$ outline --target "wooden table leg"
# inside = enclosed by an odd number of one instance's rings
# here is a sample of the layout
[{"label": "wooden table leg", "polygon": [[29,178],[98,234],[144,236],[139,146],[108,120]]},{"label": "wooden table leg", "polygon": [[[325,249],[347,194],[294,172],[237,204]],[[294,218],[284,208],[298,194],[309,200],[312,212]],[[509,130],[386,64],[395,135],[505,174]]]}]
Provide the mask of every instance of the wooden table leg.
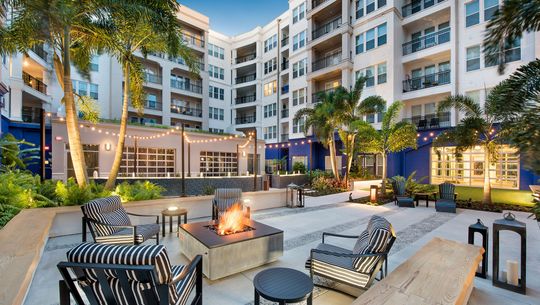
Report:
[{"label": "wooden table leg", "polygon": [[162,214],[162,237],[165,237],[165,215]]},{"label": "wooden table leg", "polygon": [[169,216],[169,233],[172,233],[173,231],[172,226],[173,228],[173,216]]},{"label": "wooden table leg", "polygon": [[255,288],[254,299],[254,305],[260,305],[260,298],[259,294]]}]

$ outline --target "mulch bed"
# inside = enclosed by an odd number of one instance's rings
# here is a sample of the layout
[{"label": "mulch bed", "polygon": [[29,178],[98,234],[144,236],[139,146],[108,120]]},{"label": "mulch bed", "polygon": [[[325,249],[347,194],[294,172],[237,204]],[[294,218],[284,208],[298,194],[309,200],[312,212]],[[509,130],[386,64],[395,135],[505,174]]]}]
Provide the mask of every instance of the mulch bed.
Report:
[{"label": "mulch bed", "polygon": [[481,202],[477,201],[463,200],[457,200],[456,204],[458,208],[477,210],[481,211],[498,212],[503,212],[503,210],[508,210],[526,212],[532,212],[532,207],[518,205],[501,203],[494,203],[491,205],[485,205]]},{"label": "mulch bed", "polygon": [[378,201],[374,203],[371,202],[369,196],[364,197],[356,198],[348,201],[355,203],[370,205],[373,206],[378,206],[386,204],[393,201],[393,199],[392,197],[388,197],[378,198]]}]

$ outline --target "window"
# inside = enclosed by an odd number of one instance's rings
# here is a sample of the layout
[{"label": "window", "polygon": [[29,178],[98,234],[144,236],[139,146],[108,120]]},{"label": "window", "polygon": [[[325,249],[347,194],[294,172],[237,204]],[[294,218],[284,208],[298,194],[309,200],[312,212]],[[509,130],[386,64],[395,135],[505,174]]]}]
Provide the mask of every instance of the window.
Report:
[{"label": "window", "polygon": [[96,84],[90,83],[90,93],[89,95],[92,99],[97,100],[98,100],[98,85]]},{"label": "window", "polygon": [[227,176],[230,174],[236,175],[238,168],[238,161],[237,154],[232,152],[223,152],[201,151],[200,154],[200,172],[205,176]]},{"label": "window", "polygon": [[293,9],[293,24],[296,23],[301,20],[304,19],[305,15],[305,2]]},{"label": "window", "polygon": [[358,19],[364,16],[364,4],[365,6],[364,0],[357,0],[356,3],[356,18]]},{"label": "window", "polygon": [[365,82],[365,86],[368,87],[373,87],[375,83],[374,70],[374,66],[371,66],[364,69],[360,70],[356,72],[356,79],[357,79],[362,76],[363,76],[366,78]]},{"label": "window", "polygon": [[86,96],[88,95],[88,91],[87,88],[88,84],[85,82],[80,82],[79,80],[78,86],[79,84],[78,90],[78,94],[82,96]]},{"label": "window", "polygon": [[305,46],[306,32],[307,31],[303,31],[293,36],[293,51],[294,51]]},{"label": "window", "polygon": [[378,84],[382,84],[387,82],[387,67],[386,63],[382,63],[377,66],[377,82]]},{"label": "window", "polygon": [[98,72],[99,70],[99,66],[98,62],[99,60],[99,56],[95,55],[92,55],[90,59],[90,71]]},{"label": "window", "polygon": [[220,59],[224,59],[224,48],[222,48],[213,44],[208,44],[208,51],[209,55]]},{"label": "window", "polygon": [[209,118],[211,119],[224,121],[224,109],[219,108],[209,107]]},{"label": "window", "polygon": [[293,99],[292,97],[293,106],[295,106],[300,105],[305,103],[305,94],[306,90],[307,89],[304,88],[300,89],[293,91]]},{"label": "window", "polygon": [[356,54],[359,54],[364,52],[364,33],[363,33],[356,36]]},{"label": "window", "polygon": [[277,81],[274,80],[274,81],[269,82],[265,84],[264,85],[264,96],[267,96],[275,94],[277,91]]},{"label": "window", "polygon": [[502,55],[501,53],[487,54],[485,56],[485,67],[489,67],[493,66],[498,65],[500,60],[503,59],[505,63],[521,60],[521,40],[518,38],[511,42],[506,41],[505,48]]},{"label": "window", "polygon": [[263,108],[263,114],[264,118],[272,117],[277,115],[277,103],[272,103],[274,104],[265,105]]},{"label": "window", "polygon": [[377,27],[377,36],[378,34],[377,45],[380,46],[386,44],[387,40],[387,24],[385,23]]},{"label": "window", "polygon": [[172,174],[175,172],[175,167],[176,149],[171,148],[138,147],[136,151],[134,146],[129,146],[124,148],[123,157],[120,169],[120,176],[131,176],[136,171],[136,176],[145,177],[166,177],[168,172]]},{"label": "window", "polygon": [[209,76],[215,78],[219,79],[224,80],[224,69],[222,68],[216,67],[218,66],[209,65],[209,70],[208,68],[209,74]]},{"label": "window", "polygon": [[303,59],[293,64],[293,78],[296,78],[302,76],[306,73],[306,69],[307,59]]},{"label": "window", "polygon": [[215,128],[211,128],[210,126],[209,131],[209,132],[217,134],[222,134],[224,133],[224,129]]},{"label": "window", "polygon": [[305,118],[301,117],[303,118],[296,119],[293,119],[293,133],[299,133],[304,132],[305,128]]},{"label": "window", "polygon": [[469,27],[475,25],[479,23],[479,0],[474,0],[470,2],[465,4],[466,23],[466,27]]},{"label": "window", "polygon": [[277,34],[274,34],[273,36],[264,41],[264,51],[265,53],[277,47]]},{"label": "window", "polygon": [[366,51],[368,51],[374,48],[375,48],[375,29],[371,29],[366,32]]},{"label": "window", "polygon": [[276,70],[277,68],[277,62],[276,58],[274,58],[264,63],[264,74],[266,74],[271,73],[271,72]]},{"label": "window", "polygon": [[213,86],[209,86],[209,97],[212,98],[222,100],[224,100],[224,89],[222,88],[217,87]]},{"label": "window", "polygon": [[517,149],[513,148],[508,145],[500,145],[498,149],[498,154],[495,162],[491,164],[486,165],[484,161],[484,148],[480,146],[476,146],[461,153],[457,154],[455,147],[440,147],[431,149],[431,184],[438,184],[447,181],[451,181],[455,184],[469,186],[483,186],[484,182],[484,172],[486,169],[490,171],[490,175],[492,187],[514,189],[519,189],[519,164],[520,158]]},{"label": "window", "polygon": [[492,19],[493,18],[496,11],[498,10],[499,6],[499,0],[485,0],[484,3],[484,21],[488,21]]},{"label": "window", "polygon": [[366,14],[368,14],[374,11],[375,9],[375,0],[366,0]]},{"label": "window", "polygon": [[[95,170],[99,172],[99,145],[84,144],[82,145],[84,157],[86,162],[86,167],[88,176],[92,177]],[[69,144],[66,144],[67,158],[67,178],[75,177],[75,174],[73,165],[72,160],[69,149]]]},{"label": "window", "polygon": [[[254,162],[254,154],[250,154],[252,153],[248,154],[248,163],[247,170],[249,173],[253,173],[254,171],[254,166],[253,168]],[[260,171],[260,169],[261,159],[260,154],[257,154],[256,157],[256,164],[255,168],[257,172],[258,175]]]},{"label": "window", "polygon": [[277,126],[270,126],[268,127],[264,127],[263,130],[264,138],[265,140],[272,139],[276,139],[277,137]]},{"label": "window", "polygon": [[466,71],[471,71],[480,69],[480,46],[474,46],[466,49],[467,58],[466,63]]},{"label": "window", "polygon": [[364,11],[366,15],[373,12],[375,10],[385,6],[387,1],[385,0],[357,0],[356,3],[356,19],[358,19],[364,16]]}]

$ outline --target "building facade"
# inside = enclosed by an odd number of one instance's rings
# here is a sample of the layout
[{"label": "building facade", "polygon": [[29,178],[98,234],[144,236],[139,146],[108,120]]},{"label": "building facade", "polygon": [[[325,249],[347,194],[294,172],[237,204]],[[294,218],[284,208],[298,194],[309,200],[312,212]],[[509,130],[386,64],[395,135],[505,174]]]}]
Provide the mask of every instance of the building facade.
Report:
[{"label": "building facade", "polygon": [[[258,138],[266,141],[266,168],[270,171],[284,160],[289,171],[295,162],[302,162],[309,168],[329,169],[328,152],[316,139],[303,133],[303,119],[293,120],[297,110],[317,104],[317,92],[333,90],[340,85],[350,89],[360,75],[367,77],[366,87],[362,96],[379,95],[389,103],[399,100],[405,103],[400,117],[417,125],[419,149],[396,154],[389,159],[389,174],[407,175],[414,170],[434,183],[451,180],[459,184],[477,186],[483,172],[481,151],[469,151],[461,159],[454,154],[451,147],[435,150],[430,143],[437,134],[459,122],[461,114],[453,110],[442,114],[436,112],[438,102],[448,95],[459,94],[468,95],[482,104],[488,91],[518,68],[540,56],[540,45],[537,31],[524,33],[520,40],[508,43],[504,56],[507,65],[504,75],[497,72],[497,59],[487,57],[481,50],[486,24],[500,5],[500,0],[416,0],[412,1],[362,0],[290,0],[288,9],[269,23],[237,36],[226,36],[212,29],[209,18],[184,6],[179,9],[178,17],[183,26],[185,41],[199,59],[200,75],[192,74],[181,58],[172,59],[158,53],[143,59],[146,75],[145,90],[147,94],[144,115],[140,116],[130,107],[130,122],[151,125],[179,126],[219,133],[230,133],[256,130]],[[32,127],[42,107],[53,113],[62,113],[61,99],[62,93],[51,68],[49,55],[46,46],[28,52],[2,58],[0,79],[9,89],[3,98],[3,129],[19,131],[23,122]],[[73,83],[75,92],[97,99],[102,118],[114,120],[120,118],[122,95],[122,77],[119,64],[107,55],[93,57],[91,81],[75,75]],[[518,155],[510,148],[504,148],[499,163],[489,167],[497,187],[526,189],[537,178],[524,169]],[[359,165],[375,176],[381,173],[380,157],[367,155],[359,158]],[[365,116],[364,120],[380,127],[381,113]]]}]

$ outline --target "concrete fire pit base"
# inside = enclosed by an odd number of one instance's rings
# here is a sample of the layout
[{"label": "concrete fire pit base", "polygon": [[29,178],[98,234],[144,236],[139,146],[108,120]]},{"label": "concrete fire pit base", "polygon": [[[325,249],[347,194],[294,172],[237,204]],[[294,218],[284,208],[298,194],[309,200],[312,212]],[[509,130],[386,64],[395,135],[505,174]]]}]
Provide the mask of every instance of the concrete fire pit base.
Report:
[{"label": "concrete fire pit base", "polygon": [[283,231],[251,220],[247,224],[255,230],[223,236],[218,235],[207,227],[214,222],[200,222],[184,224],[179,227],[179,232],[180,248],[183,255],[190,259],[199,254],[203,255],[203,274],[211,280],[215,280],[275,261],[283,255]]}]

